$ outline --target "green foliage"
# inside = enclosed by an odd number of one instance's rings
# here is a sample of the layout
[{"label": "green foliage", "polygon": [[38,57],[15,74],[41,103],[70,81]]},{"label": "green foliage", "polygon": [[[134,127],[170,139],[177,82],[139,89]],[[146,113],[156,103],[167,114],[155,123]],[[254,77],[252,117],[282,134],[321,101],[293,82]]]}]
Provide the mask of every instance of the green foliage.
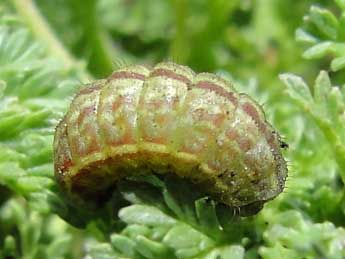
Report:
[{"label": "green foliage", "polygon": [[72,72],[64,71],[57,61],[45,54],[41,44],[34,41],[28,30],[24,28],[20,21],[10,15],[3,18],[0,28],[0,39],[1,43],[0,54],[1,97],[0,120],[1,157],[0,162],[0,183],[8,187],[16,194],[35,197],[38,193],[49,195],[49,191],[55,184],[53,177],[53,168],[51,163],[52,155],[52,132],[57,120],[66,108],[67,103],[64,98],[71,95],[77,83],[77,78]]},{"label": "green foliage", "polygon": [[344,127],[345,117],[344,111],[345,107],[345,93],[338,87],[332,86],[327,72],[321,71],[315,82],[313,89],[313,95],[310,90],[310,89],[304,81],[299,77],[289,74],[281,75],[281,79],[287,86],[288,93],[297,103],[306,114],[310,115],[312,119],[322,132],[329,143],[335,160],[339,168],[339,172],[345,182],[345,159],[344,161],[345,154],[345,125]]},{"label": "green foliage", "polygon": [[[39,258],[130,258],[136,259],[183,258],[344,258],[345,182],[345,77],[340,73],[320,71],[330,64],[332,71],[340,71],[345,65],[344,1],[280,0],[233,1],[181,0],[167,1],[87,0],[56,1],[7,0],[0,2],[0,257]],[[117,189],[105,207],[95,210],[79,206],[62,196],[54,179],[52,160],[52,145],[54,128],[66,110],[73,95],[83,82],[108,75],[116,66],[134,62],[152,64],[164,59],[171,59],[189,65],[194,69],[220,73],[232,79],[239,90],[250,94],[262,103],[269,119],[283,134],[290,147],[285,155],[291,162],[286,190],[276,199],[268,203],[258,215],[248,218],[238,218],[238,211],[228,209],[203,196],[187,184],[176,179],[138,178],[118,183]],[[295,42],[294,32],[298,26],[295,39],[309,47],[305,51]],[[318,73],[314,84],[307,83]],[[305,80],[298,76],[283,71],[301,74]],[[77,231],[72,225],[83,229]]]},{"label": "green foliage", "polygon": [[263,235],[266,243],[269,247],[264,246],[260,248],[259,253],[265,258],[296,258],[300,257],[311,258],[344,258],[345,254],[343,247],[343,241],[345,237],[345,230],[342,228],[336,228],[332,223],[328,222],[314,224],[308,220],[304,219],[302,215],[295,211],[288,211],[277,215],[278,222],[266,230]]},{"label": "green foliage", "polygon": [[303,57],[307,59],[315,59],[327,56],[331,56],[332,58],[331,67],[332,71],[337,71],[345,67],[345,42],[344,44],[345,36],[345,7],[343,1],[339,0],[340,1],[335,1],[340,8],[340,14],[336,15],[330,10],[316,6],[312,6],[308,14],[304,18],[304,26],[296,31],[296,39],[301,42],[311,45],[303,54]]},{"label": "green foliage", "polygon": [[42,258],[73,258],[73,253],[71,241],[72,235],[66,231],[68,227],[62,220],[55,216],[51,216],[43,218],[35,211],[30,211],[25,205],[25,201],[18,199],[9,199],[0,209],[0,220],[1,224],[0,228],[1,232],[1,241],[2,247],[0,250],[0,258],[25,258],[29,259]]},{"label": "green foliage", "polygon": [[[123,257],[138,258],[170,258],[174,259],[181,258],[243,258],[245,250],[241,245],[242,236],[234,233],[239,234],[247,229],[245,225],[250,223],[244,220],[243,223],[235,216],[236,212],[215,204],[213,201],[196,193],[191,193],[191,185],[178,179],[167,179],[163,181],[153,177],[141,179],[135,179],[131,182],[121,182],[118,187],[123,197],[132,204],[121,209],[118,214],[122,222],[126,223],[126,227],[120,232],[110,234],[110,244],[90,242],[89,247],[89,253],[96,258],[104,256],[104,252],[111,258]],[[237,224],[236,229],[232,224]]]}]

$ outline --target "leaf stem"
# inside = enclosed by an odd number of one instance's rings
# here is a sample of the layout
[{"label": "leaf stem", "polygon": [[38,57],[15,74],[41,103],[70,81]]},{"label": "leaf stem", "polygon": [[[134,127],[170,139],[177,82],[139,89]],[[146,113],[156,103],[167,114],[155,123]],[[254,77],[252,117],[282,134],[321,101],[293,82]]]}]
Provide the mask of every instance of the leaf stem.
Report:
[{"label": "leaf stem", "polygon": [[51,55],[55,57],[62,62],[66,70],[75,70],[82,81],[88,81],[93,77],[87,73],[82,62],[78,62],[65,48],[54,34],[54,33],[32,0],[13,0],[12,2],[14,7],[16,11],[24,20],[33,33],[40,41],[44,43],[47,50]]},{"label": "leaf stem", "polygon": [[97,7],[96,5],[97,1],[93,0],[87,0],[85,1],[75,1],[74,6],[75,11],[79,17],[81,25],[84,27],[84,32],[85,42],[87,42],[87,49],[90,51],[89,56],[88,69],[97,77],[101,78],[106,76],[110,74],[114,69],[114,57],[116,57],[117,51],[114,47],[110,35],[104,29],[101,25],[99,19],[97,12],[96,14]]}]

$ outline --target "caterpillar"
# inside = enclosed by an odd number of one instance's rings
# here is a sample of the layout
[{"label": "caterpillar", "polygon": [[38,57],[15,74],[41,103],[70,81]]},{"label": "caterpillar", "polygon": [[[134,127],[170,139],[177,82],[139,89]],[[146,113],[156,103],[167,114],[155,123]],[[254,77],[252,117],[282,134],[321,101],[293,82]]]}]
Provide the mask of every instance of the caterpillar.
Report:
[{"label": "caterpillar", "polygon": [[107,199],[108,192],[116,182],[129,176],[155,174],[160,175],[170,174],[189,180],[203,188],[204,192],[218,202],[230,207],[244,208],[252,205],[261,209],[265,202],[273,199],[283,190],[288,170],[280,149],[287,147],[275,129],[267,122],[262,107],[247,95],[236,91],[230,82],[214,74],[208,73],[195,73],[188,67],[169,62],[162,62],[150,69],[139,64],[119,69],[106,79],[97,80],[83,87],[75,96],[66,114],[57,126],[54,139],[54,162],[56,179],[66,193],[85,201]]}]

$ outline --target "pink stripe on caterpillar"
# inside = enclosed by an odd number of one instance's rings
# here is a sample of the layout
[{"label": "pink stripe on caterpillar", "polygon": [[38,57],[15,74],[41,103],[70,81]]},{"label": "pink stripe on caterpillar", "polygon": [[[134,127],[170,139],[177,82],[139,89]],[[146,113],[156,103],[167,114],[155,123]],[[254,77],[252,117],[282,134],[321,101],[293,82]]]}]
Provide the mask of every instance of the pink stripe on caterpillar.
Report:
[{"label": "pink stripe on caterpillar", "polygon": [[266,126],[266,124],[261,121],[260,116],[258,112],[254,106],[250,103],[249,102],[245,102],[242,106],[243,110],[252,118],[257,125],[260,132],[264,135],[267,142],[271,148],[275,150],[276,148],[274,135],[270,131]]},{"label": "pink stripe on caterpillar", "polygon": [[78,97],[80,95],[89,94],[102,88],[102,84],[96,84],[89,87],[86,87],[79,91],[81,92],[78,93]]},{"label": "pink stripe on caterpillar", "polygon": [[182,82],[186,84],[191,84],[192,82],[185,76],[177,73],[171,70],[160,68],[159,69],[155,69],[150,75],[150,77],[154,77],[161,76],[176,80]]},{"label": "pink stripe on caterpillar", "polygon": [[238,101],[235,95],[231,92],[226,91],[225,89],[218,85],[212,82],[208,81],[200,81],[194,86],[197,88],[209,90],[214,92],[226,98],[232,102],[236,107],[238,103]]},{"label": "pink stripe on caterpillar", "polygon": [[146,76],[142,74],[134,72],[124,71],[118,71],[120,72],[115,72],[111,75],[109,79],[135,79],[143,81],[145,80]]},{"label": "pink stripe on caterpillar", "polygon": [[237,132],[238,131],[234,128],[231,128],[227,133],[227,135],[231,140],[236,141],[241,150],[241,151],[246,152],[253,146],[253,144],[250,139],[241,137],[241,134]]}]

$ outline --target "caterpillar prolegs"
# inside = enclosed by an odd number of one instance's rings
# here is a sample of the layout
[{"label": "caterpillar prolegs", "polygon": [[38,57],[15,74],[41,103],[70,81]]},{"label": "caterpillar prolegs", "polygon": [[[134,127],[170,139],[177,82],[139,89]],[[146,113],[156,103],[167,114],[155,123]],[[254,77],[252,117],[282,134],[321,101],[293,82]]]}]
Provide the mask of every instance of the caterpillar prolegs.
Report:
[{"label": "caterpillar prolegs", "polygon": [[217,201],[231,207],[244,207],[253,204],[261,208],[265,202],[272,199],[282,192],[287,174],[287,166],[280,149],[286,146],[277,132],[266,120],[262,108],[246,94],[237,93],[230,82],[216,75],[208,73],[194,73],[190,68],[170,62],[163,62],[150,69],[139,64],[119,69],[106,79],[96,81],[82,88],[73,100],[67,113],[57,127],[54,140],[55,174],[64,191],[86,201],[106,196],[106,192],[115,182],[128,176],[153,174],[160,175],[172,174],[192,181],[197,184],[201,183],[205,193]]}]

